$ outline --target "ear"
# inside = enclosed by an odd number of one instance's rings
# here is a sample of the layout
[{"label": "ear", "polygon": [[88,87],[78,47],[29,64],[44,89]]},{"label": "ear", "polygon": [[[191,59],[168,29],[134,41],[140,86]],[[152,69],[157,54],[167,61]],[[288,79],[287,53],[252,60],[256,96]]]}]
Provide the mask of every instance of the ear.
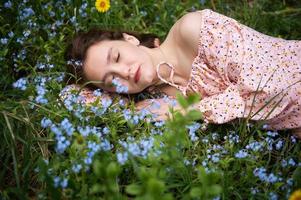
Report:
[{"label": "ear", "polygon": [[155,38],[154,41],[154,47],[159,47],[160,45],[160,39],[159,38]]},{"label": "ear", "polygon": [[129,42],[137,46],[141,43],[140,42],[135,36],[125,33],[122,33],[125,41]]}]

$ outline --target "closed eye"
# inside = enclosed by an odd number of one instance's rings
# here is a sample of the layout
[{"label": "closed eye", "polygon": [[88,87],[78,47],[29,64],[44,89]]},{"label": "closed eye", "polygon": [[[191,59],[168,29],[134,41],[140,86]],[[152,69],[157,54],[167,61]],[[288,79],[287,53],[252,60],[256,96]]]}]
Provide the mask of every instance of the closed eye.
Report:
[{"label": "closed eye", "polygon": [[116,60],[116,62],[118,62],[120,58],[120,53],[118,52]]}]

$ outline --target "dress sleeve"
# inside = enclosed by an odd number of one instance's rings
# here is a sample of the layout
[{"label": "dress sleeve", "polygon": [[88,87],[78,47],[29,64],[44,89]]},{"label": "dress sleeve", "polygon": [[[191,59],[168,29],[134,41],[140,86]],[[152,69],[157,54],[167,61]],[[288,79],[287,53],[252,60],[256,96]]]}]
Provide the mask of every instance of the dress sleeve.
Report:
[{"label": "dress sleeve", "polygon": [[209,9],[205,9],[207,10],[202,11],[204,17],[200,34],[200,40],[201,56],[208,67],[210,69],[218,73],[218,74],[226,86],[231,82],[237,82],[240,72],[240,67],[243,62],[245,53],[244,44],[244,37],[242,31],[242,25],[234,19],[221,14],[215,12]]},{"label": "dress sleeve", "polygon": [[244,57],[244,38],[241,29],[241,25],[236,20],[215,12],[209,9],[201,11],[203,15],[203,20],[200,32],[199,54],[200,60],[198,71],[201,72],[195,77],[199,77],[198,84],[204,92],[203,98],[196,106],[203,114],[204,118],[210,122],[219,124],[228,122],[234,119],[243,117],[245,108],[245,102],[241,95],[239,85],[237,84],[240,76],[240,72]]},{"label": "dress sleeve", "polygon": [[198,109],[202,112],[205,119],[212,123],[215,123],[220,124],[228,122],[236,118],[240,118],[243,117],[245,107],[245,103],[241,96],[240,95],[238,90],[235,85],[231,85],[222,93],[210,96],[203,99],[197,104],[196,105],[196,109]]}]

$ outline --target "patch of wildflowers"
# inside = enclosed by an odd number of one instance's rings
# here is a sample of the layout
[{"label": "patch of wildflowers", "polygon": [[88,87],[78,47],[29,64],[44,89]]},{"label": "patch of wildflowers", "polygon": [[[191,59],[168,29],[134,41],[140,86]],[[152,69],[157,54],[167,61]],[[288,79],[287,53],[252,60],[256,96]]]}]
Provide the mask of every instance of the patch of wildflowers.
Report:
[{"label": "patch of wildflowers", "polygon": [[236,144],[240,142],[239,136],[233,132],[229,132],[231,133],[227,136],[224,136],[225,141],[226,140],[231,144]]},{"label": "patch of wildflowers", "polygon": [[109,141],[106,139],[105,139],[100,143],[100,147],[103,151],[107,151],[111,150],[112,147],[113,149],[113,145],[111,145]]},{"label": "patch of wildflowers", "polygon": [[136,125],[138,124],[140,120],[144,119],[148,113],[149,112],[143,109],[135,114],[136,113],[132,113],[129,109],[124,109],[123,111],[123,115],[124,119],[133,124]]},{"label": "patch of wildflowers", "polygon": [[39,61],[36,65],[37,68],[40,69],[49,69],[54,68],[54,65],[52,64],[47,64],[40,62]]},{"label": "patch of wildflowers", "polygon": [[112,100],[110,99],[102,99],[102,108],[105,110],[107,110],[110,105],[112,104]]},{"label": "patch of wildflowers", "polygon": [[265,168],[261,167],[259,168],[255,168],[253,171],[254,176],[259,178],[261,181],[269,183],[274,183],[278,181],[279,179],[280,181],[279,177],[278,177],[272,173],[268,174],[267,173]]},{"label": "patch of wildflowers", "polygon": [[163,135],[162,131],[160,130],[151,129],[151,134],[154,135]]},{"label": "patch of wildflowers", "polygon": [[196,141],[199,139],[195,134],[195,132],[199,129],[201,125],[198,123],[195,122],[191,125],[189,125],[185,127],[189,129],[189,134],[191,141],[195,142]]},{"label": "patch of wildflowers", "polygon": [[205,4],[206,0],[199,0],[200,4],[203,5]]},{"label": "patch of wildflowers", "polygon": [[72,171],[75,173],[81,172],[79,171],[82,169],[82,165],[80,164],[76,164],[72,166]]},{"label": "patch of wildflowers", "polygon": [[168,103],[170,105],[168,106],[174,107],[178,104],[177,103],[176,99],[169,98],[168,96],[164,95],[163,99],[164,103]]},{"label": "patch of wildflowers", "polygon": [[8,34],[8,35],[11,39],[14,35],[14,34],[11,30]]},{"label": "patch of wildflowers", "polygon": [[91,106],[90,108],[93,113],[97,116],[99,116],[103,115],[106,111],[106,109],[98,107],[99,106]]},{"label": "patch of wildflowers", "polygon": [[219,162],[220,158],[220,153],[214,153],[211,157],[212,162],[216,163]]},{"label": "patch of wildflowers", "polygon": [[62,122],[61,123],[61,128],[66,132],[68,136],[71,136],[75,130],[73,126],[67,118],[64,118]]},{"label": "patch of wildflowers", "polygon": [[202,142],[206,144],[210,142],[209,141],[208,137],[204,137],[202,140]]},{"label": "patch of wildflowers", "polygon": [[31,33],[31,31],[29,30],[24,30],[23,33],[24,38],[27,38]]},{"label": "patch of wildflowers", "polygon": [[36,91],[38,95],[37,97],[36,95],[35,101],[38,103],[43,104],[47,104],[48,102],[48,101],[45,97],[45,95],[47,91],[45,88],[45,87],[39,85],[37,86],[36,87]]},{"label": "patch of wildflowers", "polygon": [[267,135],[271,137],[276,137],[278,134],[278,132],[276,131],[267,131]]},{"label": "patch of wildflowers", "polygon": [[279,150],[283,147],[283,142],[284,144],[283,140],[279,140],[276,144],[276,149]]},{"label": "patch of wildflowers", "polygon": [[133,138],[129,137],[126,142],[124,141],[119,141],[119,144],[132,155],[135,156],[140,156],[144,158],[146,158],[149,152],[153,147],[154,142],[154,138],[151,137],[142,139],[140,141],[136,142],[135,142]]},{"label": "patch of wildflowers", "polygon": [[64,178],[61,182],[60,185],[63,189],[67,187],[68,185],[68,179]]},{"label": "patch of wildflowers", "polygon": [[282,160],[281,162],[281,166],[284,167],[286,167],[288,164],[286,160]]},{"label": "patch of wildflowers", "polygon": [[128,91],[128,87],[121,84],[119,80],[117,79],[119,78],[115,78],[112,80],[112,84],[116,87],[116,92],[119,93],[127,93]]},{"label": "patch of wildflowers", "polygon": [[26,78],[23,77],[23,78],[18,79],[17,81],[13,83],[13,87],[24,91],[25,89],[26,91],[27,85],[28,83]]},{"label": "patch of wildflowers", "polygon": [[50,127],[52,125],[52,121],[49,119],[45,117],[41,120],[41,127],[44,128]]},{"label": "patch of wildflowers", "polygon": [[154,109],[155,110],[160,109],[161,105],[160,104],[157,100],[152,100],[150,109]]},{"label": "patch of wildflowers", "polygon": [[8,39],[6,38],[1,38],[0,42],[2,42],[0,43],[4,45],[8,43]]},{"label": "patch of wildflowers", "polygon": [[126,105],[124,100],[122,99],[120,99],[118,103],[119,103],[120,106],[124,107]]},{"label": "patch of wildflowers", "polygon": [[254,152],[263,150],[263,143],[261,142],[255,141],[250,142],[248,145],[247,144],[245,148],[249,150],[254,151]]},{"label": "patch of wildflowers", "polygon": [[56,138],[56,152],[60,154],[61,154],[65,151],[68,146],[70,146],[70,142],[65,136],[61,135],[57,135]]},{"label": "patch of wildflowers", "polygon": [[278,200],[278,195],[276,193],[272,192],[269,193],[270,200]]},{"label": "patch of wildflowers", "polygon": [[256,194],[260,191],[256,188],[251,188],[251,194],[255,195]]},{"label": "patch of wildflowers", "polygon": [[101,90],[99,89],[97,89],[93,91],[93,95],[97,97],[101,96],[102,94]]},{"label": "patch of wildflowers", "polygon": [[123,109],[123,116],[127,121],[131,119],[131,111],[129,109],[125,109],[124,111]]},{"label": "patch of wildflowers", "polygon": [[219,196],[215,197],[211,200],[220,200],[222,198]]},{"label": "patch of wildflowers", "polygon": [[62,73],[54,79],[58,82],[62,82],[63,81],[65,77],[65,73]]},{"label": "patch of wildflowers", "polygon": [[62,135],[62,133],[60,129],[54,124],[53,123],[50,127],[50,130],[56,135]]},{"label": "patch of wildflowers", "polygon": [[60,177],[54,177],[53,182],[54,180],[54,187],[58,187],[60,183],[60,179],[61,181]]},{"label": "patch of wildflowers", "polygon": [[158,121],[153,124],[157,127],[161,127],[165,125],[165,121]]},{"label": "patch of wildflowers", "polygon": [[273,147],[274,139],[272,138],[266,137],[265,140],[267,147],[267,149],[271,151],[272,149],[273,151]]},{"label": "patch of wildflowers", "polygon": [[77,129],[79,132],[83,137],[87,137],[89,134],[90,132],[91,134],[92,130],[90,126],[87,126],[83,127],[79,126],[78,128],[77,126]]},{"label": "patch of wildflowers", "polygon": [[296,162],[291,158],[288,160],[288,164],[291,166],[296,166]]},{"label": "patch of wildflowers", "polygon": [[128,153],[126,152],[120,153],[122,152],[117,152],[116,154],[117,160],[121,165],[125,164],[125,163],[128,159]]},{"label": "patch of wildflowers", "polygon": [[106,135],[110,133],[110,129],[108,127],[104,127],[102,130],[102,132]]},{"label": "patch of wildflowers", "polygon": [[235,157],[238,158],[245,158],[249,155],[247,151],[244,149],[241,150],[235,154]]},{"label": "patch of wildflowers", "polygon": [[140,14],[145,17],[146,15],[147,17],[147,12],[143,10],[142,11],[141,9]]},{"label": "patch of wildflowers", "polygon": [[211,137],[213,141],[218,139],[219,137],[218,133],[214,132],[211,134]]},{"label": "patch of wildflowers", "polygon": [[83,3],[79,9],[79,14],[83,17],[87,17],[86,9],[88,5],[86,2],[84,3]]},{"label": "patch of wildflowers", "polygon": [[146,117],[151,114],[147,109],[141,109],[140,112],[139,110],[137,114],[139,115],[139,119],[142,120]]},{"label": "patch of wildflowers", "polygon": [[8,1],[4,3],[4,7],[7,8],[11,8],[12,6],[12,5],[11,1]]},{"label": "patch of wildflowers", "polygon": [[21,9],[20,12],[19,17],[21,21],[22,21],[27,18],[35,14],[34,10],[32,8],[28,7],[26,9],[25,7],[22,11]]},{"label": "patch of wildflowers", "polygon": [[296,137],[295,136],[291,136],[290,138],[292,143],[296,143]]}]

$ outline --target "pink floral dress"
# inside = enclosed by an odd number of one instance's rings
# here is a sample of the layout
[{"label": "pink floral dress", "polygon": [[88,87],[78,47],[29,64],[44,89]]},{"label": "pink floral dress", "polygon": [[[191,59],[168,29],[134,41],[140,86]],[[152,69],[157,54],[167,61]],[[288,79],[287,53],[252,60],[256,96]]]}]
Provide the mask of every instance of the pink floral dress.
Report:
[{"label": "pink floral dress", "polygon": [[[198,48],[198,54],[193,61],[191,74],[189,82],[186,87],[179,86],[165,80],[158,74],[159,78],[163,81],[171,85],[176,87],[185,95],[189,92],[198,92],[201,96],[201,101],[197,106],[205,115],[208,121],[219,124],[227,122],[237,118],[248,118],[254,120],[263,120],[269,129],[273,129],[277,130],[281,129],[301,127],[301,41],[291,40],[286,40],[265,35],[239,23],[235,20],[207,9],[200,11],[202,17]],[[157,72],[159,71],[160,63],[157,67]]]}]

